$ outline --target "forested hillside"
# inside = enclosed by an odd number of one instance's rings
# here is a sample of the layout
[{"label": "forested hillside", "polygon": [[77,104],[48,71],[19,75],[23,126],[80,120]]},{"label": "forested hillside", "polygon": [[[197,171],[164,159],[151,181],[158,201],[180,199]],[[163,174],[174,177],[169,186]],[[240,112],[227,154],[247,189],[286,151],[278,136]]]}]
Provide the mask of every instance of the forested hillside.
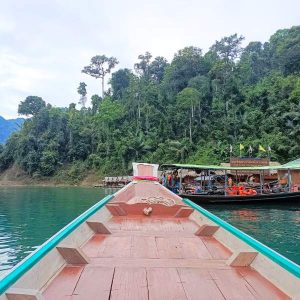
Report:
[{"label": "forested hillside", "polygon": [[11,119],[7,120],[0,116],[0,144],[3,144],[12,133],[19,129],[24,121],[24,119],[23,118]]},{"label": "forested hillside", "polygon": [[[242,143],[246,149],[251,145],[254,149],[253,156],[266,154],[257,150],[259,145],[270,146],[272,150],[272,158],[283,162],[300,157],[300,26],[279,30],[265,43],[251,41],[245,48],[241,48],[243,37],[236,34],[223,38],[212,45],[209,51],[205,53],[198,47],[187,47],[178,51],[170,63],[163,57],[154,57],[148,52],[138,57],[133,69],[123,69],[113,72],[113,68],[119,63],[114,57],[98,56],[93,57],[90,65],[83,68],[82,72],[92,76],[99,80],[99,95],[92,96],[92,106],[85,109],[87,85],[81,82],[78,91],[80,98],[79,110],[73,102],[66,108],[57,108],[45,103],[41,98],[30,96],[19,105],[19,113],[33,117],[26,120],[21,130],[10,137],[4,147],[0,148],[0,167],[2,171],[16,163],[29,174],[37,177],[57,174],[74,181],[79,180],[88,169],[107,175],[127,174],[131,161],[146,161],[156,163],[178,162],[201,163],[217,163],[229,160],[229,146],[232,145],[235,156],[239,154],[238,144]],[[101,94],[101,79],[107,78],[112,71],[109,89]]]}]

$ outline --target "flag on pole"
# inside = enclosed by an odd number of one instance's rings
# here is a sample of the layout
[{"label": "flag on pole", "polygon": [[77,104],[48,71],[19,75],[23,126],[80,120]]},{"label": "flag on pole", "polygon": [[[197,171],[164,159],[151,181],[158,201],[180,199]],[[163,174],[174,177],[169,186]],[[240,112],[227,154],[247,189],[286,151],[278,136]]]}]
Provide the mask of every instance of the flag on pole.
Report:
[{"label": "flag on pole", "polygon": [[259,151],[266,152],[266,151],[260,144],[259,147]]},{"label": "flag on pole", "polygon": [[251,145],[250,144],[248,151],[251,155],[253,151],[253,149]]},{"label": "flag on pole", "polygon": [[244,145],[242,144],[240,144],[240,151],[244,150]]}]

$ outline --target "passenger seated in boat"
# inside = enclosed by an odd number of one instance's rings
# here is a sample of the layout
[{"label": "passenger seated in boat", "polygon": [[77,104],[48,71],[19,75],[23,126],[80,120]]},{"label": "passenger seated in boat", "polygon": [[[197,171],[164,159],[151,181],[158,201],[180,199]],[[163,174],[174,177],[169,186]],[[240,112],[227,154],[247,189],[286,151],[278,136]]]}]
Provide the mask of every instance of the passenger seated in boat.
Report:
[{"label": "passenger seated in boat", "polygon": [[233,186],[233,181],[232,177],[229,177],[228,180],[228,186],[231,187]]},{"label": "passenger seated in boat", "polygon": [[162,177],[162,185],[165,187],[167,187],[167,177],[165,172],[163,172]]},{"label": "passenger seated in boat", "polygon": [[196,187],[194,191],[195,194],[203,193],[201,192],[203,191],[201,186],[199,185],[197,186]]}]

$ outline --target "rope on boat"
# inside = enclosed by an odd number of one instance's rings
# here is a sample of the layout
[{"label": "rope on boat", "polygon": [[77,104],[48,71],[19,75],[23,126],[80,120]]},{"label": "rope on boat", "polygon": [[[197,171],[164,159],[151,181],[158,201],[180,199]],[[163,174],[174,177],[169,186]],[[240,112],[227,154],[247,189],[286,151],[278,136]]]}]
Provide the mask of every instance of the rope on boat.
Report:
[{"label": "rope on boat", "polygon": [[157,204],[161,204],[167,206],[174,206],[176,204],[175,200],[167,198],[162,197],[160,197],[151,196],[146,198],[142,198],[141,197],[140,202],[150,204],[148,205]]}]

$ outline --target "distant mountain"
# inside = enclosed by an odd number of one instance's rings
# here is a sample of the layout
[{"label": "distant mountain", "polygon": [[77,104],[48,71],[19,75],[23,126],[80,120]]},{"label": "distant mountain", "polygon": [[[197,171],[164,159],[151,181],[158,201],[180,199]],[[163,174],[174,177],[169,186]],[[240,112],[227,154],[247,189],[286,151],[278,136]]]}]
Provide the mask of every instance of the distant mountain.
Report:
[{"label": "distant mountain", "polygon": [[0,116],[0,144],[4,144],[7,139],[11,134],[19,129],[22,124],[23,124],[24,120],[23,118],[11,119],[7,120]]}]

